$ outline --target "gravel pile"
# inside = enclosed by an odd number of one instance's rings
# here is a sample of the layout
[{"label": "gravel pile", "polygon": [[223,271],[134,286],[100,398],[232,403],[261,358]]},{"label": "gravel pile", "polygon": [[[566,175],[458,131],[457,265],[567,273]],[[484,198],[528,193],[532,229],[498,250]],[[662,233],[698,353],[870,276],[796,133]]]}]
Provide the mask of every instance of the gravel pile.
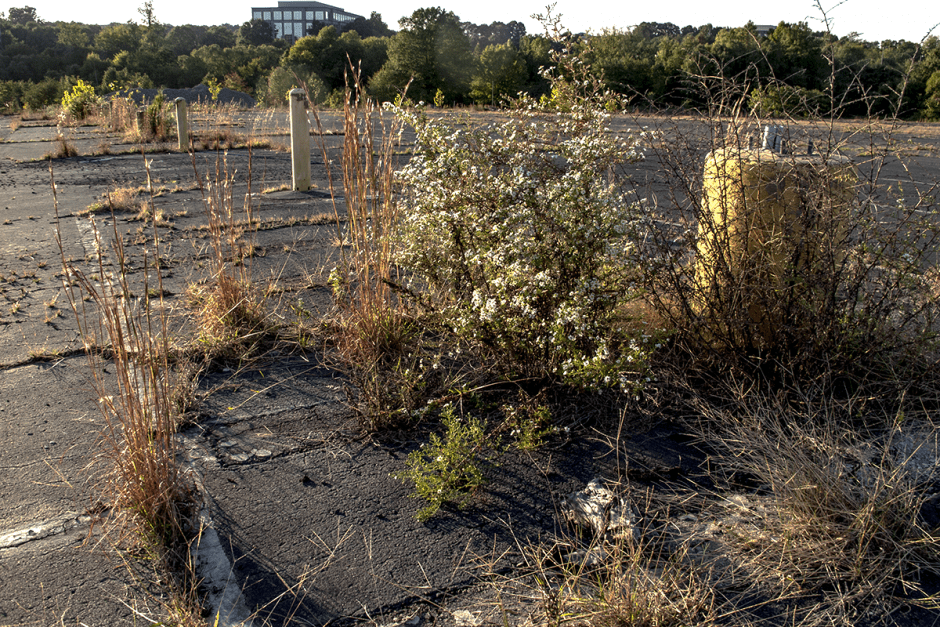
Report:
[{"label": "gravel pile", "polygon": [[[190,103],[212,101],[212,96],[207,85],[200,84],[195,87],[186,89],[146,89],[142,88],[119,90],[106,95],[106,99],[121,98],[131,98],[138,106],[152,102],[157,95],[162,93],[167,101],[171,102],[180,96]],[[233,90],[222,87],[215,101],[221,104],[232,104],[243,107],[253,107],[257,105],[255,99],[243,92]]]}]

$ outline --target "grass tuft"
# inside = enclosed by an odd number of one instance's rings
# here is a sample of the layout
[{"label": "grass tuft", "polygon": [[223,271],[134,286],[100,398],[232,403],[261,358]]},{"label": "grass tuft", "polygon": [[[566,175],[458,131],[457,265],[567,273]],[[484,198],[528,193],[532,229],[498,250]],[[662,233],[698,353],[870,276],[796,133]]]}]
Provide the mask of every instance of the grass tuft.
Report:
[{"label": "grass tuft", "polygon": [[[194,570],[188,544],[197,532],[197,499],[194,487],[181,468],[179,443],[176,436],[179,415],[174,400],[174,375],[170,366],[170,334],[164,307],[156,307],[149,297],[135,298],[129,283],[129,271],[123,241],[115,226],[108,245],[99,230],[94,227],[97,272],[90,275],[65,257],[59,227],[56,236],[63,264],[63,285],[83,338],[103,421],[102,448],[111,466],[100,479],[99,487],[111,510],[110,527],[117,535],[116,544],[136,546],[158,564],[177,607],[191,608],[184,614],[198,613]],[[159,271],[144,271],[144,294],[149,293],[149,282],[154,281],[162,294],[162,278]],[[148,260],[159,255],[159,240],[154,231],[152,253],[145,252],[144,269],[152,267]],[[95,346],[108,346],[108,351],[97,350]],[[112,378],[104,366],[111,366]]]}]

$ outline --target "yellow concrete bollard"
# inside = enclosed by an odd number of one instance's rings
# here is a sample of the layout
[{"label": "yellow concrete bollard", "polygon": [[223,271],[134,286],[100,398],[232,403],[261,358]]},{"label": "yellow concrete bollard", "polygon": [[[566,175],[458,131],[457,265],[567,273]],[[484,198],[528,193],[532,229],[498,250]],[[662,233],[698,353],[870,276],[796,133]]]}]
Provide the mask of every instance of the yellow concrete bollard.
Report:
[{"label": "yellow concrete bollard", "polygon": [[189,151],[189,135],[187,113],[187,102],[183,97],[179,97],[174,100],[176,111],[177,128],[178,140],[178,148],[182,151]]},{"label": "yellow concrete bollard", "polygon": [[293,190],[298,191],[308,191],[311,186],[310,141],[310,128],[305,106],[306,95],[303,89],[296,88],[289,92],[290,105],[291,151],[292,161],[292,172]]},{"label": "yellow concrete bollard", "polygon": [[[856,195],[857,171],[848,158],[834,155],[824,159],[817,155],[796,156],[765,150],[733,149],[714,150],[705,158],[702,218],[698,226],[697,253],[695,268],[695,307],[715,337],[741,337],[740,330],[728,327],[743,322],[753,325],[749,336],[763,349],[777,346],[782,326],[801,318],[811,325],[814,311],[833,295],[835,285],[825,279],[835,277],[844,258],[850,215]],[[794,302],[800,311],[794,313]]]}]

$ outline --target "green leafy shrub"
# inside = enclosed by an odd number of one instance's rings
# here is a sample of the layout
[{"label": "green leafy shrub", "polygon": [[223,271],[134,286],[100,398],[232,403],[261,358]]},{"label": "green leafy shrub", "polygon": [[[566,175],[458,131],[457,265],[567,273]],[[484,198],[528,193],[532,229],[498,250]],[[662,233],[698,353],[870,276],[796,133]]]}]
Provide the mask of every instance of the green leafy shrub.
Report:
[{"label": "green leafy shrub", "polygon": [[0,81],[0,112],[7,114],[13,114],[18,113],[22,110],[24,103],[24,94],[26,90],[26,85],[20,81]]},{"label": "green leafy shrub", "polygon": [[266,89],[263,96],[264,104],[268,106],[286,106],[288,102],[288,95],[291,89],[305,87],[310,101],[317,104],[322,103],[329,93],[327,86],[317,75],[311,72],[296,72],[290,68],[278,67],[273,70],[268,77]]},{"label": "green leafy shrub", "polygon": [[169,105],[166,101],[165,97],[162,93],[157,95],[147,108],[146,115],[150,136],[154,138],[165,138],[168,134],[170,125],[169,118]]},{"label": "green leafy shrub", "polygon": [[485,481],[480,465],[481,457],[487,442],[483,422],[476,418],[470,417],[463,419],[455,415],[453,406],[446,406],[442,413],[443,424],[446,430],[442,438],[436,434],[432,433],[428,444],[409,454],[407,461],[407,470],[396,474],[396,478],[415,483],[414,497],[423,499],[428,502],[418,513],[417,518],[423,521],[429,519],[447,502],[464,507]]},{"label": "green leafy shrub", "polygon": [[[525,97],[516,102],[508,121],[485,126],[451,125],[418,111],[387,105],[415,129],[417,137],[415,155],[398,177],[404,183],[401,263],[431,288],[446,324],[461,336],[489,347],[504,359],[510,374],[557,378],[580,385],[629,385],[628,374],[642,357],[637,345],[614,329],[616,308],[635,296],[631,240],[640,217],[640,205],[623,191],[617,167],[640,158],[637,134],[620,139],[609,132],[604,104],[610,97],[589,79],[569,81],[553,76],[555,98],[541,103]],[[567,75],[586,76],[586,70],[575,64]]]},{"label": "green leafy shrub", "polygon": [[549,408],[544,405],[530,406],[532,404],[518,403],[505,405],[501,408],[506,417],[507,426],[511,428],[510,435],[515,440],[515,446],[522,450],[531,450],[539,448],[549,436],[558,430],[551,425],[551,413]]},{"label": "green leafy shrub", "polygon": [[61,102],[62,108],[72,117],[79,120],[83,120],[90,114],[97,103],[97,99],[94,87],[80,79],[76,83],[71,90],[64,93]]},{"label": "green leafy shrub", "polygon": [[35,84],[31,85],[27,88],[23,97],[26,107],[32,111],[40,111],[46,107],[55,104],[60,99],[65,87],[59,79],[47,78]]},{"label": "green leafy shrub", "polygon": [[810,117],[826,113],[829,107],[829,98],[818,90],[807,89],[781,84],[771,84],[755,87],[748,96],[748,105],[755,114],[762,117],[773,116],[783,116]]}]

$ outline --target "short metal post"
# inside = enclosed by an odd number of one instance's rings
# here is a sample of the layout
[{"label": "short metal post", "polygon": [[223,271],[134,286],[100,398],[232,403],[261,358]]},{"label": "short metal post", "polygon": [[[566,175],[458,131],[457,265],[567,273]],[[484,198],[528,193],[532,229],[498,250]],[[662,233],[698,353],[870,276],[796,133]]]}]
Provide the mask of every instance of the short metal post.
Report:
[{"label": "short metal post", "polygon": [[298,191],[308,191],[311,186],[310,141],[310,126],[305,107],[306,95],[303,89],[297,88],[290,91],[290,111],[291,145],[293,190]]},{"label": "short metal post", "polygon": [[189,147],[189,133],[187,115],[187,102],[183,97],[179,97],[174,100],[176,110],[176,114],[178,141],[178,148],[182,151],[188,151]]}]

